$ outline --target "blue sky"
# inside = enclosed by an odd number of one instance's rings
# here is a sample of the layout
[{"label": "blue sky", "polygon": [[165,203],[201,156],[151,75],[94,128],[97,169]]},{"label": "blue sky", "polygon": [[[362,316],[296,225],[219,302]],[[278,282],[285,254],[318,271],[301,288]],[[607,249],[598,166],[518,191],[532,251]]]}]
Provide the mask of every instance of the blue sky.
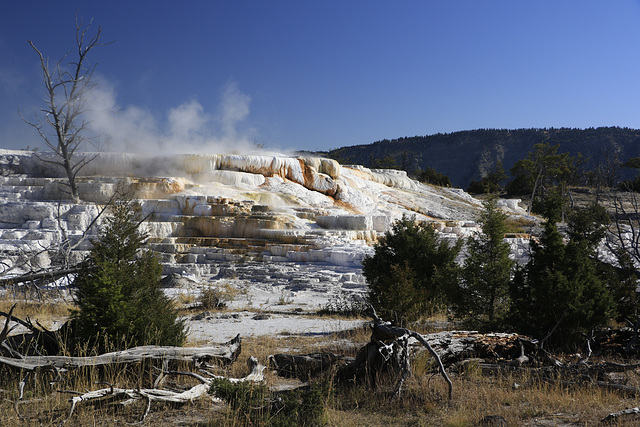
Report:
[{"label": "blue sky", "polygon": [[17,109],[30,118],[44,96],[38,60],[26,41],[31,39],[44,54],[56,60],[73,47],[75,13],[102,27],[103,40],[116,42],[96,49],[90,59],[98,63],[96,79],[100,85],[91,102],[95,132],[109,135],[107,146],[120,149],[139,149],[149,140],[161,140],[161,149],[216,150],[218,144],[238,148],[255,141],[275,150],[322,150],[392,138],[483,128],[574,127],[623,126],[640,129],[640,0],[544,0],[376,1],[335,0],[135,1],[35,1],[24,0],[3,3],[0,19],[0,148],[23,148],[40,144],[36,132],[19,119]]}]

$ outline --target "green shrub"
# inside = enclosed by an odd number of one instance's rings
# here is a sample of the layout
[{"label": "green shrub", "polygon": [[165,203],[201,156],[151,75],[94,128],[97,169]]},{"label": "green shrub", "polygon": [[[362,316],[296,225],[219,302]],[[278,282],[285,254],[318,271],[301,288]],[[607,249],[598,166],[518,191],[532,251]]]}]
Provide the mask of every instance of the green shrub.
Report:
[{"label": "green shrub", "polygon": [[564,237],[558,230],[554,219],[549,219],[545,224],[545,230],[538,243],[532,241],[532,257],[525,267],[517,271],[512,282],[510,293],[512,302],[509,316],[511,325],[518,331],[542,340],[546,339],[554,346],[571,350],[583,342],[584,335],[597,326],[605,325],[614,313],[614,302],[606,284],[598,274],[593,258],[594,248],[588,243],[588,239],[574,237],[567,243],[563,242]]},{"label": "green shrub", "polygon": [[481,233],[468,239],[467,244],[467,257],[462,268],[461,281],[449,288],[449,299],[457,318],[469,320],[474,327],[493,327],[501,323],[507,312],[509,305],[509,300],[508,296],[511,278],[515,263],[510,258],[510,246],[504,239],[506,228],[505,222],[507,215],[500,211],[495,198],[491,198],[484,202],[484,210],[478,219],[482,229]]},{"label": "green shrub", "polygon": [[452,246],[447,242],[439,240],[434,229],[429,224],[418,223],[412,219],[404,217],[394,223],[392,230],[386,233],[374,247],[374,255],[363,259],[363,273],[369,285],[368,299],[381,317],[398,322],[417,320],[420,316],[430,314],[445,301],[444,290],[456,284],[459,270],[455,260],[462,246],[461,240]]},{"label": "green shrub", "polygon": [[131,201],[119,201],[114,204],[97,241],[93,241],[93,249],[74,282],[76,307],[71,312],[72,330],[76,344],[103,345],[96,340],[107,340],[119,347],[125,347],[150,344],[159,345],[182,345],[186,338],[184,323],[177,319],[177,312],[160,287],[162,268],[155,254],[142,248],[147,236],[140,231],[136,211]]},{"label": "green shrub", "polygon": [[470,182],[467,192],[475,194],[492,193],[498,192],[502,190],[501,182],[507,179],[508,177],[505,172],[503,167],[502,162],[498,161],[492,171],[483,176],[480,180],[474,180]]},{"label": "green shrub", "polygon": [[618,189],[623,190],[621,191],[636,192],[640,192],[640,175],[638,176],[637,176],[633,179],[628,179],[621,181],[618,185]]}]

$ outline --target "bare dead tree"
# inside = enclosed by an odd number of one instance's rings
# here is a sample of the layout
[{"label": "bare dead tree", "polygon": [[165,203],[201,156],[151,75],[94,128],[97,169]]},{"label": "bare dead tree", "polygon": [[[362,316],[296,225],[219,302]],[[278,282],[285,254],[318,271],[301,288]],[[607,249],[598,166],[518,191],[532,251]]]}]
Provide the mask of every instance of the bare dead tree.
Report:
[{"label": "bare dead tree", "polygon": [[616,194],[613,198],[613,223],[608,234],[606,243],[611,252],[619,256],[621,254],[628,254],[636,270],[640,272],[640,202],[636,192],[630,191],[626,200]]},{"label": "bare dead tree", "polygon": [[[88,139],[85,135],[89,123],[83,119],[83,114],[86,110],[86,95],[96,86],[92,79],[96,66],[88,63],[88,56],[95,47],[110,44],[100,42],[102,36],[100,26],[92,37],[89,33],[91,22],[85,28],[76,15],[76,47],[68,52],[53,66],[33,42],[29,41],[30,46],[34,49],[39,58],[45,89],[44,107],[40,109],[41,117],[37,117],[35,122],[27,120],[21,116],[26,123],[35,128],[47,146],[55,154],[51,158],[39,156],[40,160],[63,168],[68,181],[68,192],[75,203],[79,201],[76,177],[83,167],[93,160],[95,156],[80,155],[77,151]],[[69,55],[74,49],[78,57],[67,62]]]}]

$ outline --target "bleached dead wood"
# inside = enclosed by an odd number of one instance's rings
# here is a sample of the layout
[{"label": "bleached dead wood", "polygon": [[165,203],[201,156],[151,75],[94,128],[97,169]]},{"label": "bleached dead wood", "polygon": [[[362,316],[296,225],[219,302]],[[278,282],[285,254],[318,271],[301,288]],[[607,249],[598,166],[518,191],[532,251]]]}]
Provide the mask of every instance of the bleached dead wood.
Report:
[{"label": "bleached dead wood", "polygon": [[360,349],[356,357],[344,365],[345,357],[329,353],[301,355],[288,355],[280,354],[269,356],[270,363],[281,375],[294,376],[303,379],[307,379],[317,373],[327,370],[338,362],[342,363],[336,374],[336,378],[339,383],[346,384],[360,382],[368,380],[373,387],[378,375],[391,369],[401,373],[396,385],[394,395],[398,396],[401,392],[404,382],[410,373],[410,363],[409,340],[412,339],[428,350],[436,361],[440,373],[448,385],[448,398],[452,398],[453,385],[438,354],[424,337],[414,331],[392,325],[379,319],[372,308],[374,321],[371,326],[372,334],[370,342]]},{"label": "bleached dead wood", "polygon": [[247,362],[250,370],[250,374],[242,378],[228,378],[220,376],[205,377],[191,372],[179,372],[173,371],[167,372],[163,372],[164,375],[186,375],[198,379],[201,383],[182,392],[177,392],[156,388],[126,389],[118,388],[111,386],[107,388],[91,391],[81,394],[70,399],[71,405],[67,420],[71,418],[77,405],[83,402],[96,401],[109,398],[108,399],[117,401],[121,404],[126,405],[139,400],[145,400],[147,404],[142,420],[143,422],[150,411],[151,402],[157,402],[177,404],[183,404],[188,403],[208,394],[213,383],[217,379],[225,379],[232,382],[243,382],[248,381],[259,382],[264,380],[263,372],[266,366],[261,365],[255,357],[250,357]]},{"label": "bleached dead wood", "polygon": [[241,350],[241,341],[239,335],[227,343],[200,347],[174,347],[152,346],[142,346],[120,351],[85,357],[59,356],[26,356],[22,358],[0,357],[0,363],[15,368],[31,371],[39,369],[71,369],[90,366],[92,367],[108,365],[115,365],[139,362],[152,359],[159,360],[195,362],[196,363],[214,361],[224,364],[230,364],[236,360]]},{"label": "bleached dead wood", "polygon": [[41,281],[43,280],[48,283],[69,275],[78,273],[82,268],[81,264],[70,268],[55,270],[49,270],[41,272],[31,272],[18,276],[3,278],[0,279],[0,287],[28,282]]},{"label": "bleached dead wood", "polygon": [[[408,349],[408,345],[409,337],[417,340],[433,357],[437,364],[440,374],[448,385],[448,399],[452,400],[453,385],[438,354],[424,337],[416,332],[405,328],[394,326],[389,323],[382,322],[374,313],[375,320],[373,327],[372,341],[376,340],[382,343],[389,340],[395,341],[398,348],[393,350],[397,353],[402,352],[396,356],[400,359],[400,366],[402,371],[401,376],[396,385],[395,395],[399,395],[403,384],[410,372],[410,361]],[[388,344],[378,348],[379,353],[385,350],[390,351]]]},{"label": "bleached dead wood", "polygon": [[640,407],[634,407],[617,412],[609,414],[609,415],[601,420],[601,423],[607,423],[616,422],[620,417],[630,415],[639,415],[640,413]]}]

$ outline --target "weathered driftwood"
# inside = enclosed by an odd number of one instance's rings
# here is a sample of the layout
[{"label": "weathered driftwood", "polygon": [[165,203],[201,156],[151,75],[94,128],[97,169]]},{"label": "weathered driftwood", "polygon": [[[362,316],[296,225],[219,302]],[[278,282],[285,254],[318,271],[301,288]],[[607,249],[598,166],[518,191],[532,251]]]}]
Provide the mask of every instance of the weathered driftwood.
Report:
[{"label": "weathered driftwood", "polygon": [[82,265],[77,265],[72,267],[55,270],[53,269],[40,272],[31,272],[18,276],[0,278],[0,287],[38,281],[39,282],[48,283],[53,282],[63,277],[78,273],[82,269]]},{"label": "weathered driftwood", "polygon": [[59,356],[26,356],[22,358],[0,357],[0,363],[15,368],[31,371],[39,369],[71,369],[92,366],[114,365],[139,362],[146,360],[166,360],[170,361],[205,362],[213,361],[225,364],[231,364],[236,360],[241,350],[241,341],[239,335],[227,343],[200,347],[180,347],[142,346],[120,351],[85,357]]},{"label": "weathered driftwood", "polygon": [[163,372],[163,376],[174,375],[185,375],[198,379],[201,383],[182,392],[178,392],[156,388],[126,389],[118,388],[111,386],[107,388],[86,392],[70,399],[71,405],[67,419],[71,418],[77,405],[83,402],[98,401],[105,399],[125,405],[141,400],[146,400],[146,408],[142,418],[143,422],[150,411],[152,402],[157,402],[177,404],[183,404],[188,403],[208,394],[215,379],[225,379],[232,382],[239,382],[250,381],[259,382],[264,380],[263,372],[266,366],[261,365],[255,357],[250,357],[248,360],[250,374],[242,378],[228,378],[220,376],[205,377],[191,372],[174,372],[176,371]]},{"label": "weathered driftwood", "polygon": [[640,415],[640,407],[635,407],[612,413],[606,417],[601,420],[601,423],[613,423],[617,422],[617,420],[623,416],[629,416],[633,415],[635,416]]}]

